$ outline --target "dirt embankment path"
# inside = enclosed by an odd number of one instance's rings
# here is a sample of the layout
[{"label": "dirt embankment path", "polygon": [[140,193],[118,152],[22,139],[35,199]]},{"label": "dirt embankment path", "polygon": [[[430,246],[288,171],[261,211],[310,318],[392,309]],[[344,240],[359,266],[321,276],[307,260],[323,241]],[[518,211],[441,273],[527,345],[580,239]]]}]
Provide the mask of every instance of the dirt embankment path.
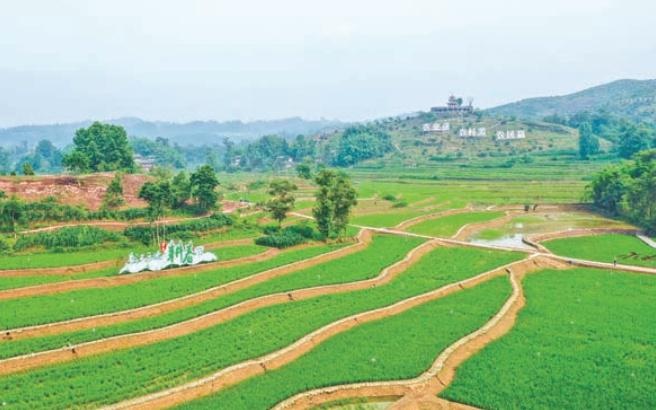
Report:
[{"label": "dirt embankment path", "polygon": [[[0,270],[0,277],[38,276],[54,275],[65,276],[88,273],[92,271],[114,267],[118,269],[125,263],[125,258],[122,258],[85,264],[61,267],[43,268],[14,269]],[[221,241],[204,244],[205,249],[217,249],[225,247],[247,245],[253,243],[253,238],[244,238],[241,239]]]},{"label": "dirt embankment path", "polygon": [[554,232],[530,235],[524,239],[529,243],[539,244],[546,241],[557,239],[572,237],[590,236],[606,234],[614,234],[636,235],[640,233],[640,230],[632,228],[605,228],[602,227],[598,228],[579,228]]},{"label": "dirt embankment path", "polygon": [[473,211],[473,207],[469,206],[464,208],[452,209],[423,215],[413,218],[404,221],[395,226],[393,229],[400,230],[406,230],[411,227],[427,220],[434,219],[457,214],[465,213]]},{"label": "dirt embankment path", "polygon": [[25,297],[40,296],[92,288],[97,289],[121,286],[159,278],[181,276],[209,271],[222,268],[228,268],[245,264],[260,262],[273,258],[281,253],[279,249],[271,248],[257,254],[229,260],[175,268],[158,271],[148,271],[132,274],[117,275],[65,281],[12,289],[0,291],[0,300],[5,300]]},{"label": "dirt embankment path", "polygon": [[470,223],[463,226],[451,237],[454,239],[465,241],[475,234],[484,230],[496,228],[503,226],[512,220],[512,219],[521,214],[521,211],[505,211],[505,215],[490,221],[474,223]]},{"label": "dirt embankment path", "polygon": [[448,295],[477,285],[498,276],[504,275],[508,269],[525,264],[529,266],[534,266],[533,257],[488,271],[470,278],[444,286],[438,289],[403,300],[385,307],[353,315],[325,326],[303,337],[294,343],[282,349],[259,358],[234,365],[201,379],[165,390],[112,405],[107,409],[142,409],[165,408],[173,406],[208,395],[245,380],[283,366],[297,359],[331,337],[349,330],[361,324],[400,314],[412,308]]},{"label": "dirt embankment path", "polygon": [[359,251],[369,246],[372,240],[373,232],[369,230],[361,230],[357,237],[357,242],[352,245],[307,259],[295,262],[262,272],[231,282],[196,293],[154,304],[128,310],[93,316],[84,317],[65,321],[33,326],[2,331],[2,339],[9,340],[52,335],[67,332],[104,326],[155,316],[194,305],[225,295],[238,291],[262,282],[336,259]]},{"label": "dirt embankment path", "polygon": [[509,276],[513,290],[511,295],[496,315],[480,328],[458,340],[442,352],[430,368],[419,376],[412,379],[381,382],[361,383],[328,387],[298,394],[278,404],[274,409],[306,409],[332,401],[364,397],[373,399],[394,397],[403,398],[393,405],[392,409],[418,409],[423,402],[437,406],[425,408],[456,408],[461,409],[470,407],[439,399],[435,400],[436,394],[452,381],[457,367],[492,341],[501,337],[513,327],[518,313],[525,304],[521,280],[526,273],[548,268],[562,268],[566,266],[538,256],[533,256],[500,269]]},{"label": "dirt embankment path", "polygon": [[237,304],[202,316],[161,328],[143,332],[128,334],[90,342],[64,348],[21,356],[0,361],[0,375],[8,374],[53,364],[66,362],[80,358],[112,351],[146,345],[182,336],[211,327],[264,307],[332,294],[349,292],[381,286],[388,283],[440,244],[436,241],[430,241],[423,244],[413,249],[400,261],[382,270],[379,275],[368,280],[308,288],[263,296],[247,300]]}]

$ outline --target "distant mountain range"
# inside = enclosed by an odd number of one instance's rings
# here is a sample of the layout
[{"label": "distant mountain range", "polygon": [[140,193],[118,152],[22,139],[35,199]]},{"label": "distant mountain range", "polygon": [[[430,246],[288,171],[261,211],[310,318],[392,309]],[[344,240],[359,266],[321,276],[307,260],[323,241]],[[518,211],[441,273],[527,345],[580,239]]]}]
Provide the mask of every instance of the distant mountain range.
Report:
[{"label": "distant mountain range", "polygon": [[635,120],[656,123],[656,79],[650,80],[634,80],[624,79],[586,89],[572,94],[558,96],[531,98],[508,104],[503,105],[486,110],[487,114],[502,116],[513,116],[523,119],[540,119],[552,115],[568,116],[585,111],[594,112],[602,109],[617,116]]},{"label": "distant mountain range", "polygon": [[[340,127],[345,125],[339,121],[325,120],[306,120],[296,117],[278,120],[246,122],[236,121],[219,122],[215,121],[197,121],[185,123],[179,123],[159,121],[147,121],[137,118],[126,117],[104,121],[105,122],[123,126],[130,136],[151,138],[162,137],[183,145],[199,145],[220,143],[223,137],[228,137],[235,141],[256,138],[265,135],[274,134],[284,136],[294,136],[300,134],[311,134]],[[29,125],[0,129],[0,145],[12,145],[19,144],[24,141],[32,145],[43,139],[48,139],[58,146],[64,146],[70,143],[76,130],[91,125],[91,120],[73,123],[38,125]]]}]

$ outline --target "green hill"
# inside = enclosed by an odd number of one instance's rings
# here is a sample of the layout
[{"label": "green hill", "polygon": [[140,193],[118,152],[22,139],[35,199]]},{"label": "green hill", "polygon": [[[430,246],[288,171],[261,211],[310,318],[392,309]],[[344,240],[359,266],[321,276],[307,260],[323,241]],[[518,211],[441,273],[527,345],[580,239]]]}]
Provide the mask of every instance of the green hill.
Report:
[{"label": "green hill", "polygon": [[615,115],[637,121],[656,123],[656,80],[632,80],[624,79],[590,88],[568,95],[524,99],[516,102],[488,109],[486,113],[498,116],[514,117],[526,119],[540,119],[552,115],[569,116],[585,111],[592,112],[603,110]]}]

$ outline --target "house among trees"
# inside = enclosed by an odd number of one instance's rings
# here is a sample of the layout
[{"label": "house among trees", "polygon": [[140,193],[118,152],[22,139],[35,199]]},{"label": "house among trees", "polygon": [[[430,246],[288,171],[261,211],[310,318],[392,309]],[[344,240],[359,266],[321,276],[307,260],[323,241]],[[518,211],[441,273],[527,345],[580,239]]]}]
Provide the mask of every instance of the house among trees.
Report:
[{"label": "house among trees", "polygon": [[463,105],[463,99],[459,97],[458,98],[453,95],[451,95],[448,100],[446,106],[441,106],[431,107],[431,112],[441,114],[469,114],[473,113],[473,108],[472,101],[471,98],[467,105]]},{"label": "house among trees", "polygon": [[134,161],[137,166],[141,168],[144,172],[148,172],[152,170],[156,165],[156,161],[155,157],[151,156],[143,156],[135,153],[134,157]]}]

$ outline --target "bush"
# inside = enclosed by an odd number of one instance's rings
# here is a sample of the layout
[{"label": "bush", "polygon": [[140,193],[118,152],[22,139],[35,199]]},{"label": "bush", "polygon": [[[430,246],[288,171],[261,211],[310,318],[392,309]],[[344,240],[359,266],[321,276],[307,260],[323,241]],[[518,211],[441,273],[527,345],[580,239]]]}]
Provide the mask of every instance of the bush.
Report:
[{"label": "bush", "polygon": [[95,227],[87,226],[77,226],[61,228],[54,231],[25,235],[20,236],[14,245],[14,250],[19,251],[31,248],[39,247],[43,247],[49,250],[56,250],[63,251],[66,249],[83,247],[101,244],[105,242],[116,242],[122,240],[119,234]]},{"label": "bush", "polygon": [[258,245],[270,247],[283,248],[290,247],[304,243],[308,240],[299,234],[287,231],[281,231],[281,232],[270,235],[263,236],[256,239],[255,242]]},{"label": "bush", "polygon": [[383,201],[384,200],[391,201],[393,202],[396,201],[396,197],[392,194],[386,194],[382,196]]},{"label": "bush", "polygon": [[313,239],[319,239],[319,233],[309,225],[305,224],[291,225],[282,229],[271,226],[264,227],[264,231],[266,235],[256,239],[255,243],[259,245],[264,246],[280,248],[284,248],[301,244]]},{"label": "bush", "polygon": [[7,241],[2,238],[0,238],[0,254],[6,254],[11,252],[11,247],[7,242]]},{"label": "bush", "polygon": [[408,206],[408,202],[405,200],[399,200],[393,204],[393,208],[401,208],[406,207]]},{"label": "bush", "polygon": [[[189,239],[195,236],[199,232],[207,232],[233,225],[234,221],[228,216],[221,213],[217,213],[205,218],[184,222],[178,224],[166,225],[159,228],[160,231],[165,232],[168,236],[174,235],[180,239]],[[157,229],[153,226],[146,226],[140,225],[128,227],[124,231],[124,235],[130,239],[135,241],[139,241],[145,244],[151,243],[152,239],[155,235]]]}]

